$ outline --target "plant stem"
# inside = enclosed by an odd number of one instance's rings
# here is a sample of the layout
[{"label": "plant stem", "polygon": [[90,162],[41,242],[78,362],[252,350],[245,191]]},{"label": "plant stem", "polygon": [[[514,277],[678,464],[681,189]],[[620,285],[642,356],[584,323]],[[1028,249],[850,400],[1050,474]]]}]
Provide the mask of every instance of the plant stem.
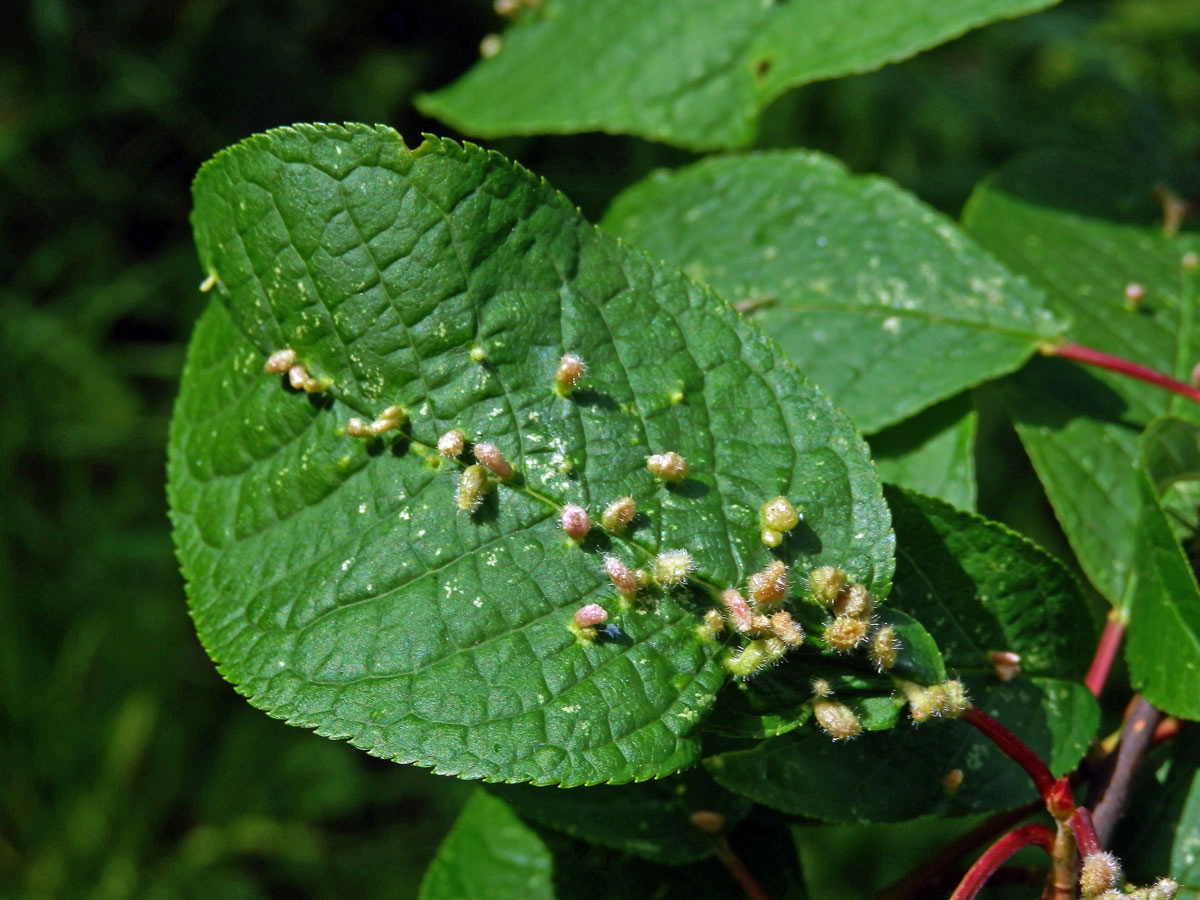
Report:
[{"label": "plant stem", "polygon": [[912,897],[931,895],[935,890],[936,884],[946,877],[950,865],[980,845],[1016,823],[1041,809],[1044,803],[1039,799],[1017,809],[997,814],[941,848],[922,864],[874,895],[873,900],[907,900]]},{"label": "plant stem", "polygon": [[1075,841],[1081,855],[1085,857],[1101,851],[1101,846],[1094,828],[1091,813],[1086,807],[1078,807],[1068,822],[1075,837]]},{"label": "plant stem", "polygon": [[1024,768],[1031,778],[1043,799],[1048,800],[1055,786],[1055,779],[1046,765],[1022,740],[973,704],[962,714],[962,718],[982,732],[1004,753]]},{"label": "plant stem", "polygon": [[1005,861],[1022,848],[1035,844],[1042,847],[1048,854],[1052,854],[1055,836],[1054,831],[1044,824],[1034,823],[1021,826],[1003,836],[984,852],[969,869],[952,894],[950,900],[971,900],[993,874]]},{"label": "plant stem", "polygon": [[1200,403],[1200,389],[1177,380],[1161,372],[1128,360],[1071,342],[1065,342],[1060,344],[1044,344],[1038,349],[1043,355],[1060,357],[1104,369],[1155,385]]},{"label": "plant stem", "polygon": [[739,885],[750,900],[769,900],[768,896],[732,848],[725,836],[717,835],[712,838],[715,846],[715,854]]},{"label": "plant stem", "polygon": [[1096,779],[1089,794],[1091,813],[1099,843],[1103,845],[1108,843],[1119,819],[1123,815],[1134,776],[1146,752],[1153,740],[1155,729],[1163,714],[1138,694],[1127,710],[1120,741]]},{"label": "plant stem", "polygon": [[1099,697],[1101,693],[1122,638],[1125,626],[1124,617],[1114,609],[1109,615],[1085,680],[1086,685],[1095,697]]}]

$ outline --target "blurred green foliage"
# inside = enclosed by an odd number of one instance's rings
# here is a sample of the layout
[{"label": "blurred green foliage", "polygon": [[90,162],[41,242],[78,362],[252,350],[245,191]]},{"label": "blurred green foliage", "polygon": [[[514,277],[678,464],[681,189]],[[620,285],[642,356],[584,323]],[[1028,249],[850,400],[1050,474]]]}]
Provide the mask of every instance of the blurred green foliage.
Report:
[{"label": "blurred green foliage", "polygon": [[[328,0],[178,0],[174,2],[33,0],[0,11],[0,518],[0,896],[16,898],[122,898],[409,897],[470,786],[377,761],[347,746],[315,739],[252,710],[215,673],[192,631],[169,538],[163,487],[166,428],[188,334],[202,306],[188,220],[190,178],[204,158],[252,132],[295,121],[385,121],[413,140],[421,130],[445,131],[413,113],[412,94],[445,84],[473,61],[481,37],[501,24],[484,0],[368,0],[351,8]],[[1195,192],[1200,131],[1200,0],[1068,0],[1046,13],[986,29],[898,66],[789,93],[767,112],[759,144],[825,149],[855,169],[886,174],[953,215],[976,180],[1022,149],[1062,144],[1131,153],[1179,190]],[[625,137],[508,139],[495,145],[548,178],[595,220],[616,192],[657,165],[680,165],[689,155]],[[1010,435],[985,409],[980,499],[980,508],[1054,547],[1055,525]]]}]

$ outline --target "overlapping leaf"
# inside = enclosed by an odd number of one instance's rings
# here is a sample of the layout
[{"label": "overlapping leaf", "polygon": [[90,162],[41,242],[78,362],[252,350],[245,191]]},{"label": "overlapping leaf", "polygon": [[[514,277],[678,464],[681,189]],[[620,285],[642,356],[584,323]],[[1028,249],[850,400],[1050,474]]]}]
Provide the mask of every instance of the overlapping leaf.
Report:
[{"label": "overlapping leaf", "polygon": [[911,418],[872,435],[869,442],[880,476],[884,481],[944,500],[961,509],[974,511],[977,493],[975,463],[975,446],[979,417],[969,394],[963,394],[928,408]]},{"label": "overlapping leaf", "polygon": [[[1086,371],[1060,360],[1046,360],[1030,366],[1007,383],[1003,395],[1048,496],[1085,572],[1100,591],[1129,618],[1127,653],[1135,683],[1152,702],[1184,715],[1200,715],[1196,692],[1189,688],[1200,662],[1200,610],[1195,581],[1149,478],[1161,483],[1172,464],[1169,454],[1181,452],[1177,431],[1151,439],[1151,477],[1144,473],[1139,433],[1154,417],[1170,413],[1188,422],[1200,422],[1200,406],[1154,387],[1104,372]],[[1186,254],[1198,246],[1194,236],[1167,237],[1155,224],[1150,187],[1119,167],[1102,166],[1087,158],[1043,153],[1015,163],[977,190],[964,217],[970,229],[1011,265],[1045,287],[1055,309],[1074,318],[1072,337],[1081,343],[1187,379],[1200,349],[1195,307],[1197,276]],[[1142,294],[1140,305],[1131,306],[1126,293]]]},{"label": "overlapping leaf", "polygon": [[[1077,584],[1061,565],[1026,540],[996,524],[931,499],[892,489],[888,494],[898,530],[897,573],[891,604],[921,618],[939,643],[951,674],[963,678],[973,703],[1003,722],[1060,774],[1074,766],[1094,736],[1099,712],[1093,697],[1076,679],[1086,670],[1093,642],[1087,607]],[[905,724],[887,733],[865,734],[848,743],[833,743],[814,730],[800,730],[763,742],[753,749],[726,753],[706,761],[717,783],[787,812],[835,821],[895,821],[925,814],[960,814],[1010,808],[1036,795],[1025,773],[965,722]],[[991,657],[992,651],[1015,651],[1021,658],[1021,675],[1009,682],[998,679]],[[945,780],[956,770],[962,777],[957,786]]]},{"label": "overlapping leaf", "polygon": [[1045,310],[1042,294],[1008,271],[953,224],[886,179],[850,175],[839,163],[816,153],[788,152],[716,158],[677,172],[654,175],[619,196],[603,220],[603,226],[686,271],[742,305],[810,377],[823,387],[865,432],[875,432],[982,381],[1015,370],[1042,343],[1062,328]]},{"label": "overlapping leaf", "polygon": [[987,22],[1051,6],[1056,0],[840,0],[836,3],[806,0],[526,0],[527,9],[505,33],[497,54],[482,60],[455,83],[417,101],[421,110],[475,136],[594,131],[628,133],[703,150],[746,144],[753,138],[758,112],[787,89],[803,83],[865,71],[902,59]]},{"label": "overlapping leaf", "polygon": [[1177,540],[1160,495],[1178,480],[1195,478],[1200,428],[1178,419],[1157,419],[1142,436],[1143,463],[1146,470],[1141,486],[1141,511],[1137,532],[1137,556],[1126,653],[1131,679],[1153,705],[1167,712],[1192,719],[1200,719],[1200,691],[1196,690],[1200,673],[1200,591],[1193,568]]},{"label": "overlapping leaf", "polygon": [[[1071,340],[1187,379],[1200,348],[1195,320],[1195,277],[1180,263],[1195,238],[1163,236],[1157,225],[1151,187],[1128,168],[1072,154],[1045,153],[1029,156],[1007,167],[976,190],[963,217],[969,231],[1008,265],[1044,289],[1054,312],[1072,320]],[[1038,360],[1008,382],[1003,394],[1025,446],[1084,571],[1099,590],[1117,607],[1127,608],[1132,595],[1141,502],[1138,433],[1152,418],[1169,413],[1196,419],[1197,406],[1160,389],[1097,370],[1086,371],[1062,360]],[[1125,298],[1129,285],[1140,286],[1145,298],[1135,310]]]},{"label": "overlapping leaf", "polygon": [[419,900],[553,900],[555,893],[553,883],[553,857],[536,832],[520,820],[507,804],[482,790],[477,790],[471,797],[451,831],[444,840],[422,882]]},{"label": "overlapping leaf", "polygon": [[[171,434],[170,501],[194,618],[203,643],[238,690],[272,714],[387,757],[469,777],[571,784],[635,780],[670,774],[696,759],[698,725],[723,680],[719,645],[699,638],[695,625],[718,587],[742,582],[772,557],[758,538],[757,506],[778,492],[789,495],[806,516],[778,552],[801,567],[839,563],[885,595],[892,570],[890,522],[864,445],[849,423],[760,333],[711,292],[590,227],[564,197],[498,155],[432,138],[413,151],[385,128],[304,126],[253,137],[208,162],[196,180],[194,224],[200,256],[217,294],[196,329]],[[472,516],[455,509],[459,465],[436,458],[437,437],[452,426],[501,446],[518,471]],[[687,548],[698,566],[690,586],[621,612],[599,564],[604,549],[638,565],[673,548]],[[624,493],[636,497],[641,515],[622,539],[595,531],[581,547],[567,543],[556,519],[562,503],[579,502],[596,512]],[[265,355],[288,346],[311,375],[333,379],[328,392],[307,396],[262,373]],[[401,431],[367,442],[344,433],[349,416],[374,417],[393,403],[407,406],[412,421]],[[589,600],[607,604],[613,632],[591,644],[581,645],[567,629],[573,610]],[[686,455],[690,478],[667,490],[644,468],[646,455],[669,449]],[[569,399],[552,391],[557,360],[568,349],[588,359],[588,378]]]},{"label": "overlapping leaf", "polygon": [[565,791],[522,785],[498,785],[491,790],[530,820],[584,840],[660,863],[679,864],[696,861],[713,853],[712,837],[694,825],[690,816],[700,810],[722,816],[725,827],[732,828],[750,811],[750,801],[717,787],[703,770],[697,769],[674,777],[636,785],[596,786],[585,790]]}]

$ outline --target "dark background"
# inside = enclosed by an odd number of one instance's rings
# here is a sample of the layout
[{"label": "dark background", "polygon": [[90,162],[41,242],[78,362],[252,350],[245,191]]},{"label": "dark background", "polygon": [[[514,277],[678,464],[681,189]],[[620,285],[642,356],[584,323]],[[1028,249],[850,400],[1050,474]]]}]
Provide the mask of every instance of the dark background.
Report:
[{"label": "dark background", "polygon": [[[190,627],[165,513],[163,450],[187,337],[204,301],[187,221],[190,177],[209,155],[252,132],[300,120],[387,122],[416,144],[420,132],[449,130],[414,113],[413,94],[442,85],[471,64],[482,36],[502,25],[487,3],[470,0],[344,4],[325,0],[34,1],[5,4],[0,16],[0,661],[0,896],[18,898],[409,898],[470,785],[383,762],[277,722],[250,708],[215,672]],[[1200,137],[1200,0],[1068,0],[1046,13],[990,28],[878,73],[800,89],[776,102],[763,121],[760,145],[824,148],[858,170],[887,174],[954,216],[977,179],[1022,150],[1063,144],[1126,154],[1187,194],[1195,188]],[[689,154],[630,139],[591,135],[502,141],[491,144],[543,174],[596,219],[615,192],[657,165],[681,165]],[[1010,434],[994,422],[985,432],[981,509],[1054,544],[1053,527]]]}]

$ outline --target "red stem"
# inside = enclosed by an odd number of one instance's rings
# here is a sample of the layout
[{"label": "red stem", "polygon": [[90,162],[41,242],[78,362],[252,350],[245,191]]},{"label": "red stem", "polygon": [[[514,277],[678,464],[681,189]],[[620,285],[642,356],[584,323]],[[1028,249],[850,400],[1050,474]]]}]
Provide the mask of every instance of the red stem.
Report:
[{"label": "red stem", "polygon": [[1124,620],[1111,613],[1107,620],[1084,683],[1094,695],[1099,698],[1122,639],[1125,626]]},{"label": "red stem", "polygon": [[1200,390],[1153,369],[1094,349],[1070,342],[1059,344],[1047,344],[1038,349],[1043,355],[1060,357],[1104,369],[1143,381],[1200,402]]},{"label": "red stem", "polygon": [[727,839],[722,835],[718,835],[713,838],[715,846],[715,854],[739,885],[749,900],[769,900],[765,892],[732,848]]},{"label": "red stem", "polygon": [[1027,846],[1035,844],[1042,847],[1048,854],[1052,854],[1055,836],[1054,830],[1043,824],[1034,823],[1021,826],[1006,834],[998,840],[982,854],[968,870],[952,894],[950,900],[971,900],[1001,865],[1019,850]]},{"label": "red stem", "polygon": [[1075,836],[1076,843],[1081,856],[1085,857],[1101,851],[1101,846],[1094,828],[1090,811],[1085,807],[1078,807],[1068,821],[1070,827]]},{"label": "red stem", "polygon": [[1044,762],[1019,738],[973,704],[961,716],[994,742],[1000,750],[1024,768],[1031,778],[1043,799],[1049,799],[1055,786],[1055,779]]}]

